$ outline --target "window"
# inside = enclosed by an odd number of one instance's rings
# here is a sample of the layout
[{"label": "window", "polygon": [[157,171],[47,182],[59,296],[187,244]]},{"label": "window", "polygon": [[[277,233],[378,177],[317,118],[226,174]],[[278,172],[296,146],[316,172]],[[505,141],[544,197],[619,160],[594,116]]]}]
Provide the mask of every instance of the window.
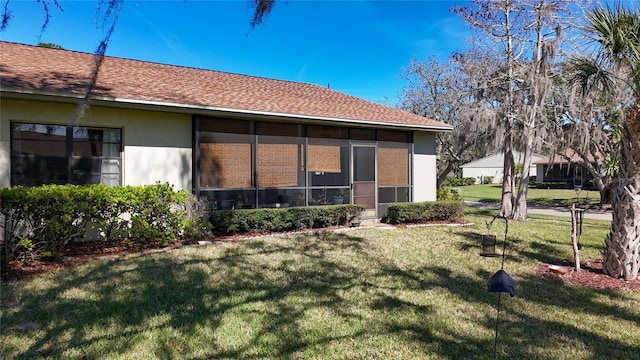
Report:
[{"label": "window", "polygon": [[241,189],[253,187],[252,166],[252,155],[255,136],[251,134],[251,125],[249,121],[206,118],[200,124],[201,130],[199,138],[200,148],[200,186],[204,189]]},{"label": "window", "polygon": [[103,184],[111,186],[121,185],[121,129],[115,129],[21,123],[11,123],[11,180],[12,186],[33,186],[47,184]]},{"label": "window", "polygon": [[[386,212],[387,204],[401,202],[406,202],[410,201],[410,161],[411,147],[410,143],[404,142],[378,141],[378,196],[379,210]],[[404,141],[406,140],[396,136],[396,140]],[[391,138],[392,132],[387,138]]]},{"label": "window", "polygon": [[299,136],[300,130],[300,126],[291,124],[257,123],[258,142],[257,149],[257,162],[258,184],[259,188],[291,187],[304,186],[304,145],[303,138]]}]

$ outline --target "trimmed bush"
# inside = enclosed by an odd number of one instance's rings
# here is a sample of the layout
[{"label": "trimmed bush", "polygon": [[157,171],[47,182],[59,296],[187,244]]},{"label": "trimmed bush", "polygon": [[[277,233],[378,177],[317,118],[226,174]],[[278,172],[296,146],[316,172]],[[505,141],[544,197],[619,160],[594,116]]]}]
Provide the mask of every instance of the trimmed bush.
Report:
[{"label": "trimmed bush", "polygon": [[534,186],[538,189],[569,189],[570,187],[568,183],[562,182],[536,182]]},{"label": "trimmed bush", "polygon": [[217,233],[226,234],[248,234],[253,233],[276,232],[315,228],[321,228],[330,226],[345,225],[360,215],[366,208],[362,205],[355,205],[348,204],[327,206],[265,209],[220,210],[212,214],[211,220]]},{"label": "trimmed bush", "polygon": [[435,202],[407,203],[401,203],[393,204],[388,207],[386,221],[391,224],[410,223],[415,223],[431,221],[452,221],[461,218],[464,212],[464,206],[462,202],[458,201],[439,201]]},{"label": "trimmed bush", "polygon": [[61,257],[63,247],[72,240],[83,238],[86,234],[86,226],[88,222],[94,215],[90,197],[86,189],[74,186],[47,185],[40,187],[18,187],[10,189],[0,189],[0,210],[4,218],[5,238],[3,245],[3,258],[8,261],[21,256],[26,262],[35,256],[54,257]]},{"label": "trimmed bush", "polygon": [[165,245],[180,238],[187,240],[205,236],[209,232],[210,226],[204,217],[204,211],[193,211],[197,204],[192,195],[183,191],[175,192],[170,184],[159,184],[136,187],[109,187],[102,185],[79,186],[71,185],[48,185],[36,187],[17,187],[6,189],[0,189],[0,213],[4,216],[5,238],[2,245],[2,256],[5,261],[21,258],[26,261],[37,257],[60,258],[66,245],[73,241],[87,238],[87,230],[91,230],[93,239],[106,241],[118,239],[126,239],[128,243],[146,246],[153,244]]},{"label": "trimmed bush", "polygon": [[449,178],[445,179],[444,184],[444,186],[453,187],[474,185],[476,181],[476,178],[472,177],[467,177],[463,178]]}]

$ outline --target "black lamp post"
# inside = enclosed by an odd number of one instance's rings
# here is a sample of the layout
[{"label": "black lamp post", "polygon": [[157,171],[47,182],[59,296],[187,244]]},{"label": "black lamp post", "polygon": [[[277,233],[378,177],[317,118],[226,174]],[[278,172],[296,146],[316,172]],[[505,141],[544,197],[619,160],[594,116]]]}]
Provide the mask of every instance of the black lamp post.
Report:
[{"label": "black lamp post", "polygon": [[[497,311],[495,327],[494,350],[494,356],[497,356],[497,349],[498,333],[500,309],[501,297],[501,293],[508,293],[512,298],[514,295],[515,287],[517,286],[517,282],[504,270],[504,265],[506,250],[508,227],[508,220],[505,216],[495,215],[491,221],[492,222],[487,222],[487,230],[491,227],[496,218],[502,218],[505,222],[505,231],[502,255],[501,269],[494,274],[489,281],[488,288],[488,292],[497,292],[498,296]],[[484,252],[484,244],[483,246],[483,254]],[[495,246],[494,248],[494,254],[495,252]]]}]

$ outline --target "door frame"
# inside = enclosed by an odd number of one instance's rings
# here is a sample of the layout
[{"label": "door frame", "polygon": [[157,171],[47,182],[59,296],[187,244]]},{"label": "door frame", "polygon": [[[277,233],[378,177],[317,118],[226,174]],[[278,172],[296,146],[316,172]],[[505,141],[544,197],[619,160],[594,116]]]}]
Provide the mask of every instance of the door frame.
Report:
[{"label": "door frame", "polygon": [[[378,147],[376,142],[364,142],[352,141],[350,144],[350,182],[351,194],[350,203],[355,205],[355,163],[354,148],[372,148],[374,151],[373,168],[374,166],[374,186],[373,193],[374,205],[373,209],[368,209],[369,212],[373,211],[373,213],[367,213],[366,209],[362,216],[364,218],[378,218],[378,168]],[[364,183],[369,181],[363,181]]]}]

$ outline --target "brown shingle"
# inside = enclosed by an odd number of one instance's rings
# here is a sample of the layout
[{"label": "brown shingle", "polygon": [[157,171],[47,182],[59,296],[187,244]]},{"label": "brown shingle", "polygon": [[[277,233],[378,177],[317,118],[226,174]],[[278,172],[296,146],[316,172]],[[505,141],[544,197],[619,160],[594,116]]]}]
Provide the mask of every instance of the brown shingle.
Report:
[{"label": "brown shingle", "polygon": [[[106,57],[102,65],[94,91],[95,95],[132,101],[157,102],[178,105],[187,105],[301,117],[337,119],[347,121],[358,121],[375,122],[383,124],[449,130],[450,126],[440,122],[315,85],[221,72],[110,57]],[[94,59],[93,54],[59,50],[5,42],[0,42],[0,72],[2,91],[27,90],[36,92],[72,94],[82,95],[86,90]]]},{"label": "brown shingle", "polygon": [[[574,149],[565,149],[559,153],[549,156],[543,158],[535,162],[535,164],[544,164],[542,165],[551,164],[558,164],[579,163],[583,162],[583,158],[578,155]],[[587,160],[593,163],[594,159],[591,154],[587,154]]]}]

